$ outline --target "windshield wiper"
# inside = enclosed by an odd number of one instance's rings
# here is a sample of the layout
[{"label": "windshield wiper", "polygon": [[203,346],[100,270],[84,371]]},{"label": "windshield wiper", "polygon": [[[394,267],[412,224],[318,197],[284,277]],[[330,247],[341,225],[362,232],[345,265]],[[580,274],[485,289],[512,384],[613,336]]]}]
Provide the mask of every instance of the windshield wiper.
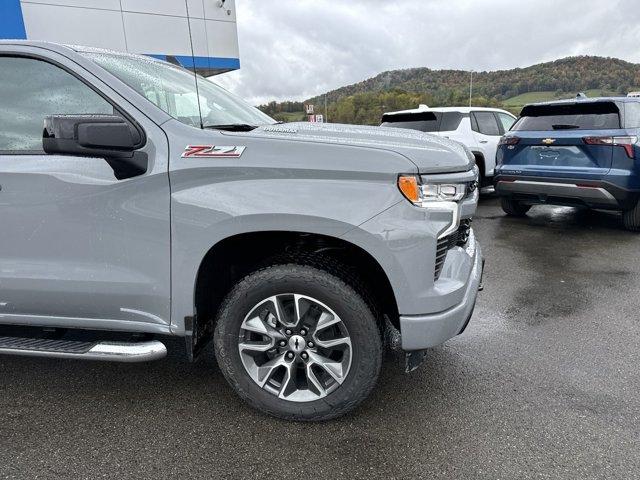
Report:
[{"label": "windshield wiper", "polygon": [[553,130],[563,130],[578,129],[581,127],[577,125],[567,124],[555,124],[553,125],[552,126]]},{"label": "windshield wiper", "polygon": [[251,131],[257,128],[257,126],[253,125],[239,123],[237,124],[233,124],[211,125],[207,125],[202,128],[208,129],[212,129],[238,132],[245,131]]}]

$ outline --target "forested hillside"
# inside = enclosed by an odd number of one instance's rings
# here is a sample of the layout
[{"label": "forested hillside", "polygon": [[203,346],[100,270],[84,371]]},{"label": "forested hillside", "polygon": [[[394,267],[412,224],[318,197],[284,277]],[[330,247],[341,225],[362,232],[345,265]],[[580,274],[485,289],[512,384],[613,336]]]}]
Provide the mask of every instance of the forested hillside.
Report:
[{"label": "forested hillside", "polygon": [[[568,97],[582,91],[590,95],[625,95],[631,90],[640,89],[640,65],[613,58],[581,56],[561,59],[524,68],[487,72],[474,72],[473,77],[473,104],[477,106],[500,106],[517,113],[526,102]],[[466,105],[469,101],[469,88],[470,72],[459,70],[432,70],[425,67],[384,72],[370,79],[332,91],[327,93],[329,120],[333,122],[377,124],[383,111],[414,108],[421,102],[433,106]],[[287,102],[280,104],[273,102],[259,107],[266,112],[287,121],[304,118],[301,102]],[[319,113],[324,113],[324,94],[303,103],[313,103],[321,107]]]}]

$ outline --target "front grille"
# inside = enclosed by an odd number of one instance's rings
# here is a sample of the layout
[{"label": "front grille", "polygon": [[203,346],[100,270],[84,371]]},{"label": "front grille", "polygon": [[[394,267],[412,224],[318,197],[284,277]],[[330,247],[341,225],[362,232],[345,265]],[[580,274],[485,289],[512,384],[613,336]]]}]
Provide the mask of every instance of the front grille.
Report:
[{"label": "front grille", "polygon": [[447,253],[449,249],[449,237],[445,237],[438,240],[437,247],[435,267],[434,279],[436,282],[439,278],[446,258]]},{"label": "front grille", "polygon": [[464,247],[469,239],[471,228],[471,219],[465,219],[460,222],[458,230],[452,234],[439,240],[437,244],[436,259],[435,264],[434,279],[436,282],[439,278],[446,259],[446,255],[450,249],[459,246]]},{"label": "front grille", "polygon": [[472,194],[479,186],[479,182],[477,181],[473,181],[468,184],[467,189],[466,195],[468,196]]},{"label": "front grille", "polygon": [[453,248],[455,246],[459,246],[464,247],[469,239],[470,234],[471,230],[471,219],[465,219],[461,220],[459,228],[456,232],[449,236],[451,244],[449,248]]}]

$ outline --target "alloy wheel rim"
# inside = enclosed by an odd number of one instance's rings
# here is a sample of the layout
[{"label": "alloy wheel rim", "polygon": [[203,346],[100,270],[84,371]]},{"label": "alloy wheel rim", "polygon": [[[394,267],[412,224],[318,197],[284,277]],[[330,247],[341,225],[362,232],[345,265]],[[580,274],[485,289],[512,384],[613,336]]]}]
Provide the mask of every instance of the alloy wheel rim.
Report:
[{"label": "alloy wheel rim", "polygon": [[256,304],[245,318],[241,326],[238,341],[240,357],[246,372],[259,387],[281,399],[294,402],[309,402],[324,398],[343,384],[349,372],[352,359],[352,344],[346,325],[332,309],[318,300],[308,296],[290,293],[274,295]]}]

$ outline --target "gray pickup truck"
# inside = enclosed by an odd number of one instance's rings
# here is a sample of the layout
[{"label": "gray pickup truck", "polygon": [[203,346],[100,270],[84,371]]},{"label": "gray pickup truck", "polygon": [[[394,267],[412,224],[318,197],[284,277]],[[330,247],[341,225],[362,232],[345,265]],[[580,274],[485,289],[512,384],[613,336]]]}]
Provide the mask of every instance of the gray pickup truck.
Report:
[{"label": "gray pickup truck", "polygon": [[377,381],[386,339],[393,338],[414,365],[421,352],[461,333],[470,319],[481,282],[483,258],[470,224],[478,201],[477,173],[471,153],[458,143],[407,130],[342,125],[280,124],[207,80],[171,64],[141,56],[35,42],[2,41],[0,51],[0,353],[59,358],[135,362],[163,358],[169,337],[183,337],[189,359],[194,361],[212,340],[219,367],[235,391],[252,406],[280,418],[318,421],[346,413],[367,397]]}]

